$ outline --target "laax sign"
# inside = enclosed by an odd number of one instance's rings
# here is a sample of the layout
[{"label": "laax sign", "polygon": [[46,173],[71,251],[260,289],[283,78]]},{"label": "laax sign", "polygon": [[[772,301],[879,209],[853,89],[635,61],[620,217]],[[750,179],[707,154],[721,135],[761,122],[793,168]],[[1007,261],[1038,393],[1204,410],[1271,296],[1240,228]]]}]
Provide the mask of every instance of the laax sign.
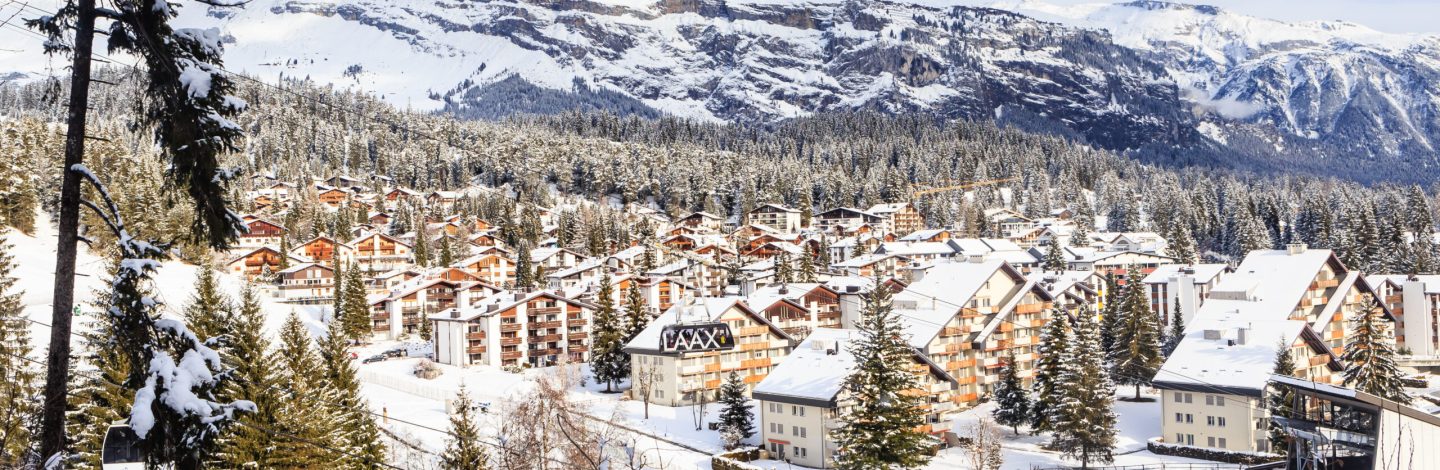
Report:
[{"label": "laax sign", "polygon": [[735,349],[735,341],[729,326],[724,323],[712,323],[675,325],[666,326],[662,329],[660,349],[663,352],[699,352]]}]

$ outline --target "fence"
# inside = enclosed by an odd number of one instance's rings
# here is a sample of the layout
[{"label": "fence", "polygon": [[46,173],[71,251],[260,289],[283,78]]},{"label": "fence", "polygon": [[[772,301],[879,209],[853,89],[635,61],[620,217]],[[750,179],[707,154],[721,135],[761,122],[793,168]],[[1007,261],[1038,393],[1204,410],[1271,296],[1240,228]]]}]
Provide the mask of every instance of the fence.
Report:
[{"label": "fence", "polygon": [[[1233,470],[1231,469],[1242,470],[1247,467],[1238,464],[1216,463],[1158,463],[1154,464],[1115,466],[1088,466],[1086,470]],[[1032,465],[1030,470],[1077,470],[1081,467],[1061,466],[1054,466],[1048,467]]]},{"label": "fence", "polygon": [[385,387],[425,398],[446,402],[453,399],[457,391],[448,389],[431,384],[422,384],[392,375],[382,374],[374,370],[357,370],[357,378],[362,382]]}]

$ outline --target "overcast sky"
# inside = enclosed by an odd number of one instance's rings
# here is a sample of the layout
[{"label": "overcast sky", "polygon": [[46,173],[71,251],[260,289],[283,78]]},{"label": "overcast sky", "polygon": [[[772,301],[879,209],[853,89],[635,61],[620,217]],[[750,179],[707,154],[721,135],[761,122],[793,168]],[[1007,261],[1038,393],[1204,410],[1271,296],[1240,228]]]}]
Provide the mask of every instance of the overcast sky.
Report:
[{"label": "overcast sky", "polygon": [[[1381,31],[1394,32],[1440,32],[1440,0],[1171,0],[1180,3],[1205,4],[1218,6],[1235,12],[1284,20],[1326,20],[1341,19],[1365,25]],[[1106,2],[1105,0],[1041,0],[1049,3],[1069,4]]]}]

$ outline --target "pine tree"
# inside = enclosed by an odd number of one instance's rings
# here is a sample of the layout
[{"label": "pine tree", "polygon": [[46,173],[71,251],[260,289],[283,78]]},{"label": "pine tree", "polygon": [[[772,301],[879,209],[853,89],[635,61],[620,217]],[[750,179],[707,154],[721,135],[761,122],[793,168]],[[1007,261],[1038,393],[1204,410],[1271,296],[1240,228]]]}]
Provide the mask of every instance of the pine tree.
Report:
[{"label": "pine tree", "polygon": [[277,365],[276,381],[281,395],[276,415],[277,425],[276,434],[298,437],[296,439],[277,439],[269,457],[277,468],[320,468],[333,465],[340,456],[325,447],[315,446],[312,442],[334,443],[341,435],[337,418],[330,403],[338,392],[329,386],[317,352],[308,331],[293,311],[280,329],[278,347],[272,356],[272,363]]},{"label": "pine tree", "polygon": [[1116,440],[1116,417],[1112,410],[1114,387],[1099,356],[1093,352],[1098,350],[1098,325],[1090,315],[1081,315],[1077,320],[1074,338],[1064,356],[1069,366],[1059,380],[1061,400],[1051,412],[1054,438],[1051,447],[1070,457],[1079,459],[1085,469],[1091,462],[1108,463],[1113,461],[1113,450]]},{"label": "pine tree", "polygon": [[906,342],[903,327],[893,312],[889,289],[873,289],[857,326],[859,337],[850,344],[855,363],[841,390],[854,403],[842,419],[841,427],[835,431],[837,468],[844,470],[915,468],[928,464],[931,449],[928,437],[916,428],[926,423],[919,395],[906,393],[921,386],[910,369],[916,351]]},{"label": "pine tree", "polygon": [[32,363],[24,359],[30,357],[29,324],[25,315],[20,293],[15,286],[16,280],[13,276],[14,263],[10,245],[0,228],[0,410],[5,410],[0,416],[0,468],[23,468],[27,462],[32,463],[35,457],[31,452],[31,424],[37,419],[39,394],[38,381],[38,368]]},{"label": "pine tree", "polygon": [[1079,248],[1090,247],[1090,234],[1093,222],[1089,216],[1084,214],[1079,214],[1075,219],[1075,228],[1071,233],[1069,241],[1070,246]]},{"label": "pine tree", "polygon": [[1123,291],[1112,274],[1107,273],[1105,277],[1106,289],[1104,295],[1104,305],[1101,310],[1100,327],[1100,343],[1102,356],[1108,359],[1114,347],[1115,337],[1115,332],[1119,318],[1125,308],[1122,296]]},{"label": "pine tree", "polygon": [[867,253],[865,245],[863,241],[859,235],[854,236],[855,244],[850,255],[853,258],[860,257],[866,255]]},{"label": "pine tree", "polygon": [[1052,235],[1047,244],[1047,250],[1044,256],[1043,267],[1044,271],[1059,273],[1065,271],[1067,266],[1058,237]]},{"label": "pine tree", "polygon": [[1160,321],[1150,307],[1145,290],[1144,284],[1133,279],[1126,285],[1125,294],[1119,314],[1115,321],[1114,342],[1108,359],[1117,383],[1135,386],[1135,400],[1140,400],[1140,386],[1149,384],[1163,362],[1160,340]]},{"label": "pine tree", "polygon": [[429,236],[422,223],[416,231],[413,250],[415,265],[422,267],[427,267],[431,265],[431,255],[429,247]]},{"label": "pine tree", "polygon": [[232,322],[229,300],[220,290],[213,269],[201,268],[195,283],[195,290],[184,312],[184,316],[192,332],[201,339],[217,344],[226,344],[229,338],[221,338]]},{"label": "pine tree", "polygon": [[644,246],[644,250],[641,256],[640,263],[638,267],[637,274],[644,276],[656,269],[657,257],[652,244],[646,243]]},{"label": "pine tree", "polygon": [[818,282],[818,276],[816,263],[818,257],[813,246],[807,243],[805,250],[805,255],[801,265],[800,282],[811,283]]},{"label": "pine tree", "polygon": [[624,322],[626,330],[625,341],[627,343],[638,335],[647,327],[650,321],[650,317],[646,310],[646,304],[638,285],[639,284],[632,279],[630,286],[627,292],[625,303]]},{"label": "pine tree", "polygon": [[523,242],[517,247],[516,256],[516,274],[515,287],[520,290],[527,291],[535,287],[535,282],[529,245],[528,243]]},{"label": "pine tree", "polygon": [[1408,404],[1411,400],[1410,396],[1404,392],[1401,374],[1394,360],[1395,352],[1388,338],[1386,321],[1381,316],[1382,308],[1379,303],[1367,295],[1366,304],[1373,305],[1358,313],[1350,323],[1350,331],[1340,360],[1347,367],[1343,372],[1343,385],[1351,388],[1394,401]]},{"label": "pine tree", "polygon": [[775,282],[782,284],[787,284],[793,281],[793,270],[791,266],[790,259],[788,252],[781,251],[775,258]]},{"label": "pine tree", "polygon": [[629,357],[623,351],[625,336],[625,331],[614,305],[614,292],[609,272],[602,274],[596,298],[597,308],[594,317],[593,333],[594,339],[590,366],[595,380],[606,384],[606,391],[610,392],[619,381],[629,376]]},{"label": "pine tree", "polygon": [[356,265],[351,264],[347,272],[344,287],[344,294],[345,299],[342,312],[337,318],[341,323],[343,330],[344,337],[349,340],[362,341],[368,339],[372,331],[372,325],[369,305],[366,300],[366,289],[362,274]]},{"label": "pine tree", "polygon": [[483,470],[489,467],[489,455],[482,443],[479,425],[473,413],[478,407],[472,400],[463,382],[459,389],[454,405],[456,411],[450,417],[449,439],[439,462],[440,470]]},{"label": "pine tree", "polygon": [[754,435],[753,419],[746,394],[747,388],[737,373],[733,371],[727,376],[726,382],[721,387],[719,400],[722,407],[720,414],[719,428],[722,435],[729,433],[739,438],[733,443],[727,443],[727,449],[733,449],[739,446],[739,442],[749,438]]},{"label": "pine tree", "polygon": [[455,260],[451,242],[449,235],[442,235],[440,239],[439,256],[438,254],[439,261],[438,266],[445,267],[451,266]]},{"label": "pine tree", "polygon": [[[1056,310],[1051,312],[1051,317],[1044,327],[1034,367],[1034,379],[1032,384],[1035,400],[1031,405],[1029,422],[1033,433],[1053,430],[1052,411],[1059,406],[1062,390],[1061,378],[1066,374],[1070,365],[1065,360],[1064,354],[1070,347],[1071,338],[1068,317],[1064,312]],[[1094,315],[1083,306],[1077,314],[1078,316]]]},{"label": "pine tree", "polygon": [[1014,433],[1018,436],[1018,426],[1030,422],[1030,399],[1028,391],[1024,388],[1016,370],[1017,363],[1012,349],[1007,351],[1007,355],[999,372],[999,379],[993,392],[996,408],[992,411],[992,415],[996,422],[1002,425],[1011,426]]},{"label": "pine tree", "polygon": [[[128,389],[114,385],[122,383],[131,372],[124,355],[113,347],[113,333],[106,322],[96,319],[90,322],[95,329],[79,336],[87,354],[83,358],[83,365],[74,361],[69,376],[71,381],[65,421],[72,455],[79,467],[86,468],[100,468],[103,439],[109,426],[128,417],[131,398]],[[81,370],[91,371],[87,373],[76,373]]]},{"label": "pine tree", "polygon": [[281,237],[279,269],[284,270],[290,268],[290,252],[291,248],[288,236],[281,235]]},{"label": "pine tree", "polygon": [[1163,356],[1168,358],[1176,349],[1184,337],[1185,331],[1184,332],[1183,314],[1181,310],[1180,302],[1177,298],[1170,313],[1169,331],[1166,333],[1162,349]]},{"label": "pine tree", "polygon": [[221,391],[220,396],[230,400],[243,399],[255,403],[255,411],[237,416],[238,425],[230,427],[219,439],[218,459],[221,467],[240,468],[251,466],[265,468],[274,466],[271,457],[277,438],[263,430],[277,428],[280,401],[275,388],[279,385],[270,355],[270,340],[264,335],[265,317],[253,286],[248,284],[242,288],[239,306],[233,317],[233,323],[226,329],[227,347],[222,358],[225,364],[232,368],[233,380]]},{"label": "pine tree", "polygon": [[421,341],[428,342],[434,342],[432,321],[428,318],[422,317],[419,322],[417,333]]},{"label": "pine tree", "polygon": [[1171,227],[1167,236],[1167,247],[1169,251],[1169,255],[1175,258],[1179,263],[1186,264],[1195,264],[1198,260],[1198,256],[1194,239],[1186,223],[1177,218],[1172,220]]},{"label": "pine tree", "polygon": [[368,406],[359,393],[359,383],[349,356],[343,327],[339,322],[331,321],[326,334],[319,342],[322,374],[325,379],[325,386],[335,394],[326,404],[331,414],[337,421],[337,432],[333,437],[338,447],[346,452],[336,461],[344,468],[366,469],[379,468],[385,460],[385,452],[380,440],[378,427],[368,413]]},{"label": "pine tree", "polygon": [[[1292,411],[1293,393],[1288,387],[1272,387],[1267,396],[1267,402],[1269,410],[1271,416],[1289,417]],[[1277,375],[1294,376],[1296,366],[1289,345],[1282,340],[1277,342],[1277,352],[1272,373]],[[1288,453],[1288,435],[1278,421],[1270,420],[1268,424],[1268,439],[1270,443],[1270,453],[1284,455]]]}]

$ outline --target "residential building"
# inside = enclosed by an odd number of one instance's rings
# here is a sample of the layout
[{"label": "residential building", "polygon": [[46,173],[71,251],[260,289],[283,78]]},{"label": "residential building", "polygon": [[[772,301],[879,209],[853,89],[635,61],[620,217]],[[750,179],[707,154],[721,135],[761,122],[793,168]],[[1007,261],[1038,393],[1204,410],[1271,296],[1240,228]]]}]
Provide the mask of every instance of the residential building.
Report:
[{"label": "residential building", "polygon": [[[756,413],[759,417],[761,444],[770,454],[773,459],[813,468],[833,468],[836,443],[833,432],[843,424],[845,411],[854,401],[843,389],[844,382],[855,366],[853,350],[860,333],[856,330],[840,329],[818,329],[808,337],[754,389],[753,396],[759,403]],[[906,392],[927,397],[922,407],[930,408],[932,403],[948,403],[956,380],[917,351],[911,365],[920,388]],[[932,433],[945,430],[949,425],[933,413],[928,413],[921,431]]]},{"label": "residential building", "polygon": [[290,254],[312,260],[317,263],[333,268],[336,260],[347,266],[341,266],[342,270],[355,260],[355,250],[353,246],[339,242],[330,237],[321,235],[311,239],[291,249]]},{"label": "residential building", "polygon": [[458,262],[454,265],[475,274],[481,281],[496,285],[508,285],[513,284],[516,274],[514,261],[500,253],[493,252],[482,254],[478,254]]},{"label": "residential building", "polygon": [[417,331],[422,320],[431,314],[455,307],[460,291],[467,287],[461,283],[442,279],[428,279],[423,278],[410,281],[389,292],[367,296],[367,303],[371,306],[372,322],[372,330],[375,336],[392,340]]},{"label": "residential building", "polygon": [[1394,332],[1397,346],[1403,348],[1413,356],[1431,358],[1440,356],[1440,275],[1382,275],[1368,278],[1377,291],[1375,296],[1385,302],[1397,319]]},{"label": "residential building", "polygon": [[701,229],[711,232],[718,232],[723,228],[725,219],[723,217],[706,212],[701,211],[692,213],[681,218],[678,222],[681,225],[692,228]]},{"label": "residential building", "polygon": [[[233,274],[243,276],[248,280],[254,280],[258,278],[269,277],[283,269],[281,265],[298,264],[310,261],[307,259],[283,254],[277,249],[267,246],[252,249],[243,253],[226,263],[226,270]],[[287,260],[281,260],[286,257],[290,258]]]},{"label": "residential building", "polygon": [[281,300],[288,303],[307,304],[321,304],[333,302],[334,298],[335,278],[333,269],[328,266],[316,263],[299,263],[278,272],[280,284],[278,290]]},{"label": "residential building", "polygon": [[[857,227],[864,224],[881,224],[886,220],[878,215],[872,214],[856,208],[846,207],[841,207],[822,212],[814,217],[813,226],[820,231],[829,233],[838,228],[846,228]],[[851,231],[847,228],[846,232]]]},{"label": "residential building", "polygon": [[287,230],[277,223],[261,218],[246,220],[247,231],[240,234],[237,246],[244,248],[257,248],[263,246],[280,246]]},{"label": "residential building", "polygon": [[924,221],[923,217],[912,203],[905,202],[901,203],[890,203],[874,205],[865,211],[878,216],[883,220],[882,224],[884,231],[899,234],[908,234],[924,228]]},{"label": "residential building", "polygon": [[771,203],[762,205],[752,210],[747,215],[746,224],[760,224],[785,233],[793,233],[801,230],[801,211],[778,204]]},{"label": "residential building", "polygon": [[1162,324],[1169,324],[1171,311],[1178,306],[1181,312],[1182,321],[1187,325],[1203,303],[1209,296],[1211,291],[1220,281],[1228,271],[1228,266],[1224,264],[1195,264],[1191,265],[1173,264],[1159,265],[1142,280],[1146,286],[1151,309],[1158,314]]},{"label": "residential building", "polygon": [[373,232],[361,235],[347,244],[355,248],[355,259],[361,269],[372,272],[383,272],[409,266],[413,261],[412,246],[388,235]]},{"label": "residential building", "polygon": [[486,365],[505,367],[533,366],[540,367],[566,363],[588,362],[590,355],[590,334],[595,306],[547,291],[528,292],[500,292],[472,302],[463,297],[458,305],[430,316],[430,320],[434,322],[436,361],[457,366]]},{"label": "residential building", "polygon": [[[693,403],[704,393],[707,400],[714,402],[716,392],[731,371],[739,374],[749,388],[762,381],[775,365],[783,361],[791,352],[794,342],[793,338],[737,298],[699,298],[694,304],[674,306],[656,318],[623,348],[631,355],[632,384],[644,382],[650,392],[646,396],[634,398],[665,406],[683,406]],[[696,352],[661,350],[662,331],[671,326],[724,323],[734,337],[733,349]],[[632,393],[637,389],[632,385]]]}]

